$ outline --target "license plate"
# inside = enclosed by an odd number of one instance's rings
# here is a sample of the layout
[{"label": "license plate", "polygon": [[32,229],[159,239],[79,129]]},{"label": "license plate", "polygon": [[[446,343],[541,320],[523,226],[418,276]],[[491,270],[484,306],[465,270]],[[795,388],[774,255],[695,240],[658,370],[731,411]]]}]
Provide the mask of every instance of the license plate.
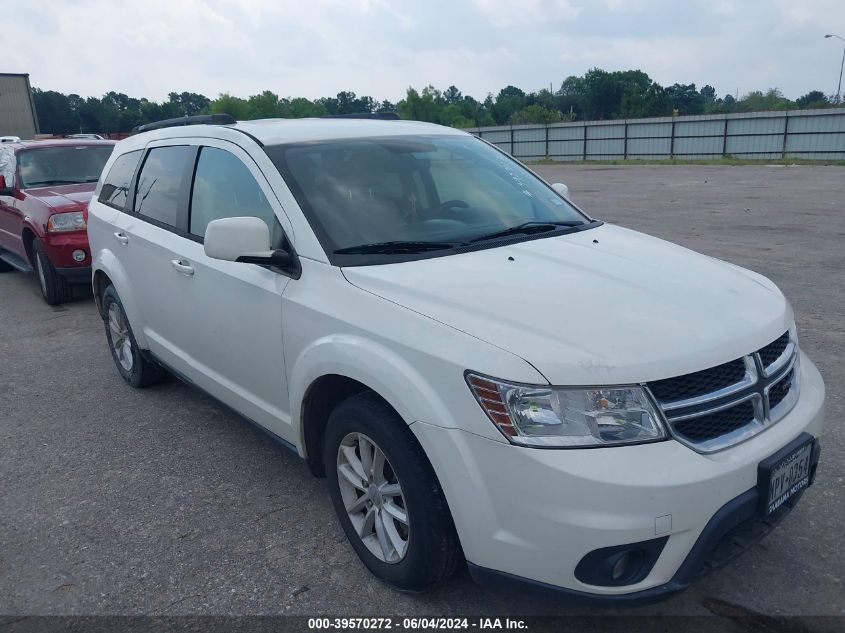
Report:
[{"label": "license plate", "polygon": [[761,484],[760,488],[764,505],[763,510],[766,515],[772,514],[788,500],[808,487],[813,443],[811,438],[798,446],[788,451],[785,456],[775,456],[760,465]]}]

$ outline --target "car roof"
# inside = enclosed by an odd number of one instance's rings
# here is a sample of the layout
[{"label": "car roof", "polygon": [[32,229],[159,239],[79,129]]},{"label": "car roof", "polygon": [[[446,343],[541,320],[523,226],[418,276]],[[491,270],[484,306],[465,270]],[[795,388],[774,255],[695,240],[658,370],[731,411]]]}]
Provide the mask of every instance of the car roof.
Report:
[{"label": "car roof", "polygon": [[427,135],[438,134],[459,135],[465,133],[455,129],[425,122],[396,120],[383,120],[344,118],[307,118],[303,119],[269,119],[249,121],[239,121],[234,127],[250,134],[266,145],[300,142],[400,135]]},{"label": "car roof", "polygon": [[11,146],[17,149],[27,149],[49,147],[72,146],[100,146],[104,145],[111,146],[115,145],[116,141],[106,140],[82,139],[63,139],[46,139],[24,140],[12,143],[4,143],[3,146]]},{"label": "car roof", "polygon": [[380,120],[345,118],[304,118],[300,119],[270,119],[239,121],[231,125],[207,124],[167,127],[140,133],[120,142],[126,152],[152,141],[193,137],[220,138],[230,140],[243,134],[249,135],[264,145],[372,137],[407,135],[467,135],[463,131],[430,123],[399,120]]}]

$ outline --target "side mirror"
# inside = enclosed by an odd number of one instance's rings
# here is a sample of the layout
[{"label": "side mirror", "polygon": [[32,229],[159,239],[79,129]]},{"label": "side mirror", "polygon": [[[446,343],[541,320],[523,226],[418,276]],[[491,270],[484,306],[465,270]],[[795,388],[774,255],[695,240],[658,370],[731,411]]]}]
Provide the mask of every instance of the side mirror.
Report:
[{"label": "side mirror", "polygon": [[207,225],[204,241],[204,251],[208,257],[221,260],[285,268],[298,268],[298,264],[290,253],[284,250],[272,250],[270,233],[265,221],[255,217],[233,217],[214,220]]},{"label": "side mirror", "polygon": [[4,175],[0,175],[0,195],[5,196],[13,196],[17,193],[12,187],[8,187]]},{"label": "side mirror", "polygon": [[555,183],[551,185],[553,190],[555,191],[566,200],[569,200],[569,190],[566,184],[560,183]]},{"label": "side mirror", "polygon": [[259,218],[251,217],[234,217],[214,220],[207,225],[204,242],[204,250],[207,257],[228,261],[236,261],[243,256],[268,256],[272,255],[270,234],[266,223]]}]

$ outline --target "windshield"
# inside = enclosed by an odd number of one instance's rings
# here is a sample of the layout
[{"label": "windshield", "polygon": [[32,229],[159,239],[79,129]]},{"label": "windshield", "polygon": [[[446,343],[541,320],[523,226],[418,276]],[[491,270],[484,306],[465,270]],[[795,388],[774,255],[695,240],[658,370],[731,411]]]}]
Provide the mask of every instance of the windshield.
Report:
[{"label": "windshield", "polygon": [[[540,233],[552,235],[590,225],[591,220],[576,210],[534,174],[494,148],[470,136],[424,136],[417,135],[354,139],[274,146],[265,150],[282,173],[329,255],[372,254],[400,256],[421,253],[435,257],[441,251],[467,245],[514,236],[529,239]],[[375,262],[342,260],[344,264]]]},{"label": "windshield", "polygon": [[113,150],[113,145],[67,145],[29,149],[18,152],[17,157],[22,189],[40,186],[97,182],[104,167]]}]

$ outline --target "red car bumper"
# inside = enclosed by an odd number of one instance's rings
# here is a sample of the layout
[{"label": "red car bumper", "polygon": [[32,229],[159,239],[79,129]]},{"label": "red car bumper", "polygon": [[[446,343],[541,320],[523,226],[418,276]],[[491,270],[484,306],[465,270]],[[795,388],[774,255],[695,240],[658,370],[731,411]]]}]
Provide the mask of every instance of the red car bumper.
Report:
[{"label": "red car bumper", "polygon": [[[91,255],[86,230],[63,233],[46,233],[42,241],[46,253],[50,261],[60,274],[70,281],[82,283],[90,280],[91,270]],[[73,257],[75,250],[84,252],[84,258],[78,260]]]},{"label": "red car bumper", "polygon": [[[61,233],[46,233],[42,241],[46,253],[54,267],[58,268],[90,267],[91,263],[90,249],[86,230]],[[78,261],[73,256],[74,251],[83,251],[85,255],[83,259]]]}]

